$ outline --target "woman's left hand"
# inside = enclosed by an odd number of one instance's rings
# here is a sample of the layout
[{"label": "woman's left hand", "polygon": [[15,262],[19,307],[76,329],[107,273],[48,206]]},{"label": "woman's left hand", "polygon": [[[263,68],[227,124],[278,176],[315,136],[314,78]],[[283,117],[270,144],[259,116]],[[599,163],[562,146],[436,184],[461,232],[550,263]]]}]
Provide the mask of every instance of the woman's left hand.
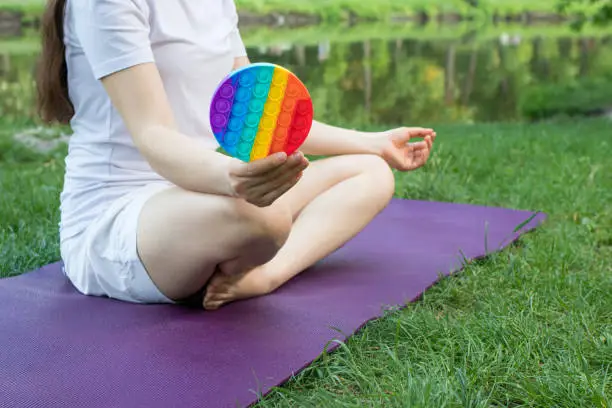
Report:
[{"label": "woman's left hand", "polygon": [[[379,154],[391,167],[400,171],[409,171],[417,169],[425,165],[429,158],[436,136],[434,129],[420,128],[417,127],[409,128],[404,127],[383,132],[374,136],[379,147]],[[416,142],[411,142],[412,139],[424,139]]]}]

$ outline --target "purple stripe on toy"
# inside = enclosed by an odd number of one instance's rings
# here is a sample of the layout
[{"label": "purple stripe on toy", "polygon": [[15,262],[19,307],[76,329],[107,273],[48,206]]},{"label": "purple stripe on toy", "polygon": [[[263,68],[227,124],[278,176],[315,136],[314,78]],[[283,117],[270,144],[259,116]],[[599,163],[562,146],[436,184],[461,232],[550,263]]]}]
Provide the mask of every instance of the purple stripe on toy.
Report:
[{"label": "purple stripe on toy", "polygon": [[[106,299],[78,295],[61,273],[58,263],[18,277],[0,280],[0,408],[149,407],[226,407],[247,406],[314,360],[332,338],[342,338],[335,328],[350,336],[367,321],[380,316],[385,305],[402,305],[415,299],[440,276],[462,267],[462,256],[473,259],[507,245],[519,236],[513,231],[532,216],[530,212],[442,203],[394,200],[362,233],[319,265],[303,274],[274,294],[263,298],[232,304],[217,312],[158,305],[133,305]],[[536,227],[546,216],[539,214],[521,229],[521,233]]]}]

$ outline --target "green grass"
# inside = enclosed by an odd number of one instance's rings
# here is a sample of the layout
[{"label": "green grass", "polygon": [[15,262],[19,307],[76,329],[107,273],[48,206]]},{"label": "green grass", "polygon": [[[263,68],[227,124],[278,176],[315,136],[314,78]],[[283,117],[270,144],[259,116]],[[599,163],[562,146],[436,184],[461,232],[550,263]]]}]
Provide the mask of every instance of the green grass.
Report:
[{"label": "green grass", "polygon": [[12,141],[12,136],[19,128],[2,126],[0,134],[0,277],[31,269],[59,258],[58,235],[58,196],[62,179],[63,164],[62,160],[64,151],[60,149],[45,155],[36,153],[25,147]]},{"label": "green grass", "polygon": [[[332,355],[326,355],[260,404],[264,407],[290,406],[353,407],[374,406],[397,407],[612,407],[612,174],[610,121],[601,119],[533,124],[450,125],[438,128],[439,144],[428,168],[411,174],[398,175],[397,195],[401,197],[514,207],[548,212],[549,220],[539,230],[523,238],[517,246],[479,262],[471,263],[462,273],[444,280],[426,292],[422,300],[367,326]],[[48,155],[36,155],[10,141],[14,128],[0,131],[0,274],[6,276],[36,267],[59,258],[57,242],[58,201],[63,169],[63,149]]]}]

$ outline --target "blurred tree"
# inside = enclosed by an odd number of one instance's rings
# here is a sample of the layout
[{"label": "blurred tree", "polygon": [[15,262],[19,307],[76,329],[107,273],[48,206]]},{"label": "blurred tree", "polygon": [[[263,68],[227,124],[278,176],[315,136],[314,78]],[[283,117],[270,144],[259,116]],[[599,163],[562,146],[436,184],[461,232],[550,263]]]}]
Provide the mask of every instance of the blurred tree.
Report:
[{"label": "blurred tree", "polygon": [[35,67],[36,55],[24,55],[12,56],[6,53],[1,60],[4,67],[0,76],[0,117],[4,123],[21,123],[34,121],[36,117],[35,112],[35,84],[33,78],[33,65]]},{"label": "blurred tree", "polygon": [[575,28],[581,28],[586,24],[590,24],[602,26],[612,24],[612,2],[608,0],[558,0],[558,10],[564,14],[578,17],[574,22]]}]

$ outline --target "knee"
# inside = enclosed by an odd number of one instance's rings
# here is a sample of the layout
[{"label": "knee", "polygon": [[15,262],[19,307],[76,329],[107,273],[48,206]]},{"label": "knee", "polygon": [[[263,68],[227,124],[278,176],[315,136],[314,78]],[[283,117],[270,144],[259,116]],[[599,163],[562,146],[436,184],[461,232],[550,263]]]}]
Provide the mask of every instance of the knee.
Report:
[{"label": "knee", "polygon": [[292,227],[292,216],[289,208],[278,205],[273,205],[264,208],[260,208],[247,203],[241,203],[239,214],[246,231],[245,237],[248,245],[255,245],[259,247],[266,248],[266,252],[270,251],[274,254],[282,247],[288,238]]},{"label": "knee", "polygon": [[395,177],[393,172],[386,161],[380,157],[375,155],[365,155],[360,157],[359,165],[361,173],[367,175],[373,185],[372,191],[375,193],[377,198],[386,202],[390,201],[395,192]]},{"label": "knee", "polygon": [[258,209],[260,210],[256,220],[253,220],[253,224],[261,233],[262,237],[272,240],[278,248],[282,247],[287,240],[292,228],[293,221],[290,209],[286,206],[277,205],[273,205],[269,207]]}]

